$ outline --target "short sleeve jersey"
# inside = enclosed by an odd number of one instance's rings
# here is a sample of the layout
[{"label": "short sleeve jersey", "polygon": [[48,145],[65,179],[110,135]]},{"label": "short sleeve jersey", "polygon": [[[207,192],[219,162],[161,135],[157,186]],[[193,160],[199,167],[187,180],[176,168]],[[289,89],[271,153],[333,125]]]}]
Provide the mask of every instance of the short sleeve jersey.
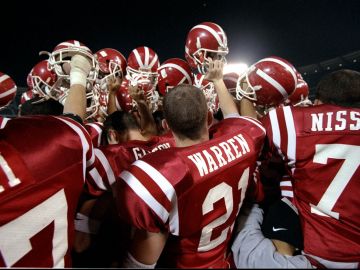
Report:
[{"label": "short sleeve jersey", "polygon": [[341,262],[360,262],[360,197],[360,172],[359,168],[360,160],[360,110],[355,108],[348,108],[331,105],[320,105],[311,107],[301,108],[287,106],[270,111],[263,121],[267,133],[270,146],[282,156],[290,173],[293,191],[294,202],[299,211],[304,237],[304,252],[327,260]]},{"label": "short sleeve jersey", "polygon": [[129,170],[123,172],[116,188],[117,201],[120,215],[136,227],[151,232],[168,231],[171,235],[165,250],[167,261],[166,267],[188,268],[196,267],[207,268],[211,267],[220,268],[227,267],[227,249],[236,216],[242,204],[251,177],[254,171],[256,160],[262,146],[265,135],[264,129],[257,120],[242,117],[226,119],[212,128],[212,135],[209,141],[183,148],[176,147],[150,154],[132,164]]}]

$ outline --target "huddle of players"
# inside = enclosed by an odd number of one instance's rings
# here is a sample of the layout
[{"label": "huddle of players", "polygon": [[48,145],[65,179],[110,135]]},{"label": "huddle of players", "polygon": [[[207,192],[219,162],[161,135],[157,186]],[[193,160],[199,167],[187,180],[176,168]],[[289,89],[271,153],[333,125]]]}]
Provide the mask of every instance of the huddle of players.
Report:
[{"label": "huddle of players", "polygon": [[[146,46],[132,50],[126,62],[122,54],[113,49],[103,49],[93,55],[87,47],[76,41],[67,41],[59,44],[48,58],[35,66],[29,76],[30,95],[37,96],[39,103],[52,99],[64,104],[64,112],[76,120],[78,115],[87,122],[88,132],[71,119],[49,118],[57,130],[64,130],[61,142],[65,148],[53,149],[52,154],[66,156],[67,161],[46,160],[48,172],[39,173],[50,150],[41,147],[42,141],[22,140],[23,134],[13,135],[15,127],[20,126],[53,141],[46,142],[48,146],[60,144],[55,130],[40,131],[48,124],[41,118],[3,120],[4,141],[9,140],[24,152],[12,155],[6,143],[2,146],[2,170],[9,189],[3,188],[0,194],[4,209],[14,212],[1,218],[0,234],[4,244],[0,244],[3,266],[70,266],[70,247],[75,240],[75,248],[81,250],[89,233],[94,233],[99,225],[89,214],[101,219],[102,214],[91,214],[102,196],[112,190],[121,221],[131,225],[131,244],[120,265],[126,267],[154,267],[156,263],[164,267],[233,267],[234,263],[229,250],[236,218],[244,201],[251,202],[262,200],[262,169],[259,176],[256,166],[261,150],[266,159],[281,157],[294,190],[292,200],[299,212],[304,236],[304,255],[315,266],[337,267],[341,265],[357,267],[360,260],[359,247],[359,221],[356,207],[358,199],[349,189],[358,189],[358,160],[360,113],[357,105],[360,87],[351,86],[359,81],[359,73],[345,70],[328,77],[318,89],[317,103],[326,103],[313,107],[308,99],[308,86],[290,62],[278,57],[264,58],[252,65],[242,74],[222,74],[225,57],[228,52],[226,35],[220,26],[207,22],[193,27],[188,34],[185,49],[186,62],[180,59],[170,59],[161,65],[155,52]],[[68,109],[73,85],[83,87],[86,112]],[[85,177],[86,162],[86,192],[79,212],[75,215],[76,197],[67,194],[80,194],[81,183],[70,187],[66,180]],[[162,127],[154,129],[155,122],[142,124],[147,115],[162,110],[165,117]],[[64,189],[60,184],[49,187],[45,183],[53,169],[63,173]],[[113,134],[115,144],[100,145],[101,125],[92,122],[105,120],[107,139]],[[63,127],[64,123],[77,135],[82,151],[71,147],[71,137]],[[45,190],[35,199],[29,191],[41,188],[32,186],[38,173]],[[15,204],[11,198],[16,192],[28,200],[28,209]],[[346,102],[326,94],[333,89],[344,91]],[[212,116],[220,107],[224,119],[212,125]],[[46,220],[35,224],[33,229],[25,229],[34,220],[35,214]],[[52,239],[52,243],[44,247],[37,243],[41,239]],[[85,70],[86,77],[77,81],[78,69]],[[69,229],[66,247],[60,235]],[[15,252],[19,247],[21,240],[27,245],[21,252]],[[284,103],[309,106],[305,108],[284,106]],[[23,231],[15,242],[11,232]],[[48,259],[41,260],[34,258],[33,251]],[[81,55],[83,59],[74,62],[73,55]],[[28,162],[26,154],[38,157]],[[73,230],[75,216],[75,227],[78,231],[75,238]],[[148,111],[140,109],[145,104]]]}]

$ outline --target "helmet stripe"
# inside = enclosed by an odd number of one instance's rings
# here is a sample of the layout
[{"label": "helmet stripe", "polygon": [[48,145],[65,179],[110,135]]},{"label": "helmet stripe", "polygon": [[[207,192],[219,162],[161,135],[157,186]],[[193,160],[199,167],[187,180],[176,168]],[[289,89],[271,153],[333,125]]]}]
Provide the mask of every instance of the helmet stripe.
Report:
[{"label": "helmet stripe", "polygon": [[4,74],[4,75],[0,77],[0,83],[1,83],[11,77],[7,76],[9,75]]},{"label": "helmet stripe", "polygon": [[141,57],[138,51],[136,50],[138,49],[134,49],[133,51],[137,61],[140,67],[143,68],[144,66],[143,62],[142,61]]},{"label": "helmet stripe", "polygon": [[16,92],[17,88],[16,86],[7,91],[1,94],[0,93],[0,98],[2,98],[12,94],[15,92]]},{"label": "helmet stripe", "polygon": [[163,64],[165,65],[161,66],[161,68],[165,68],[167,67],[174,68],[181,72],[188,81],[190,83],[192,82],[191,78],[186,70],[184,69],[180,66],[176,64],[170,63],[167,64]]},{"label": "helmet stripe", "polygon": [[282,66],[290,72],[294,80],[295,86],[296,88],[297,82],[297,77],[295,72],[292,67],[291,67],[286,63],[278,59],[273,58],[269,57],[271,58],[266,58],[262,59],[256,63],[259,63],[267,61],[274,62]]},{"label": "helmet stripe", "polygon": [[149,65],[149,48],[148,47],[144,47],[145,53],[145,60],[144,65],[147,66]]},{"label": "helmet stripe", "polygon": [[217,41],[220,45],[220,46],[225,47],[227,47],[227,44],[221,39],[219,34],[213,29],[210,27],[209,26],[200,24],[201,25],[198,25],[194,27],[193,28],[193,29],[197,29],[198,28],[203,29],[207,31],[212,34]]},{"label": "helmet stripe", "polygon": [[260,76],[263,79],[270,84],[285,98],[289,97],[285,89],[275,80],[267,74],[261,70],[259,69],[257,69],[256,72],[256,74]]},{"label": "helmet stripe", "polygon": [[149,65],[150,70],[155,64],[158,60],[158,57],[156,53],[153,59]]}]

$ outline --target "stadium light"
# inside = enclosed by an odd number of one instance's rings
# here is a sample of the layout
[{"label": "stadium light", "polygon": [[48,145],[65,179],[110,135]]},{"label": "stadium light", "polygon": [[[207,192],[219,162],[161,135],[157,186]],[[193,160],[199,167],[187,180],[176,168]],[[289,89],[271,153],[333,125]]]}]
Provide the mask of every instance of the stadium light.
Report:
[{"label": "stadium light", "polygon": [[231,73],[235,73],[239,75],[239,76],[243,74],[248,68],[248,65],[244,63],[229,63],[224,66],[224,70],[223,73],[226,74]]}]

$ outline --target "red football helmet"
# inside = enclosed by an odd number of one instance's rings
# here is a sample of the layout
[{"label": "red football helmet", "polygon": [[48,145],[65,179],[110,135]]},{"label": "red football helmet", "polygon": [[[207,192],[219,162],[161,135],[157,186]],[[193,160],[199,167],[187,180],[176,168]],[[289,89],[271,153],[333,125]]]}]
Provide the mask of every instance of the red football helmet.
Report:
[{"label": "red football helmet", "polygon": [[219,110],[219,102],[217,94],[213,83],[204,79],[205,75],[200,74],[196,74],[194,77],[194,84],[192,84],[202,90],[204,94],[207,101],[208,109],[210,111],[214,114]]},{"label": "red football helmet", "polygon": [[110,48],[104,48],[95,53],[95,55],[97,59],[99,67],[99,75],[100,79],[104,79],[109,76],[114,75],[112,76],[117,76],[124,77],[126,70],[126,60],[124,56],[118,51],[114,49]]},{"label": "red football helmet", "polygon": [[170,89],[178,85],[183,83],[193,85],[193,76],[189,64],[185,61],[179,58],[171,58],[166,61],[159,67],[158,72],[158,90],[160,94],[165,95],[168,91]]},{"label": "red football helmet", "polygon": [[126,78],[133,84],[140,83],[150,83],[156,86],[157,82],[157,76],[158,78],[157,69],[159,68],[160,64],[158,56],[152,49],[145,46],[143,46],[135,49],[131,52],[127,60],[128,64],[127,69],[126,67],[127,74]]},{"label": "red football helmet", "polygon": [[31,83],[33,86],[33,92],[44,98],[52,98],[58,101],[64,93],[60,89],[60,88],[56,86],[57,80],[57,76],[54,71],[49,69],[48,60],[43,60],[34,66],[32,70],[30,75],[31,79]]},{"label": "red football helmet", "polygon": [[1,72],[0,73],[0,109],[5,107],[6,106],[11,103],[11,101],[15,98],[17,89],[17,87],[15,83],[10,76]]},{"label": "red football helmet", "polygon": [[[52,53],[44,52],[40,52],[40,54],[45,54],[43,53],[50,55],[48,60],[50,69],[54,70],[58,77],[61,78],[69,79],[69,67],[72,56],[77,54],[81,54],[89,58],[92,64],[92,68],[87,78],[90,83],[90,86],[94,84],[97,77],[98,70],[97,61],[95,57],[92,53],[90,49],[82,43],[76,40],[67,40],[69,41],[62,42],[55,47]],[[67,68],[64,67],[67,66]]]},{"label": "red football helmet", "polygon": [[269,57],[260,60],[251,66],[249,68],[243,75],[239,77],[236,88],[236,95],[237,99],[241,99],[243,96],[253,101],[258,105],[263,105],[269,107],[277,106],[288,98],[288,97],[294,91],[297,84],[297,80],[296,71],[293,65],[287,61],[279,57]]},{"label": "red football helmet", "polygon": [[201,74],[205,74],[207,69],[208,60],[206,59],[209,57],[213,59],[220,59],[226,62],[226,58],[225,57],[229,52],[227,44],[227,37],[225,33],[222,28],[218,25],[214,23],[210,22],[205,22],[200,24],[193,27],[190,31],[187,36],[185,48],[185,57],[187,61],[193,69],[197,69]]},{"label": "red football helmet", "polygon": [[130,96],[128,88],[129,88],[130,81],[126,79],[124,79],[121,84],[117,92],[116,93],[116,98],[115,103],[116,101],[116,106],[117,110],[128,112],[129,112],[135,109],[136,107],[136,105],[135,100],[134,102],[131,96]]},{"label": "red football helmet", "polygon": [[309,95],[309,89],[308,85],[305,80],[302,79],[302,76],[301,79],[299,77],[298,80],[297,85],[293,93],[288,97],[287,104],[291,104],[294,106],[311,106],[312,104],[308,97]]},{"label": "red football helmet", "polygon": [[27,83],[28,89],[32,89],[33,88],[32,81],[32,73],[33,69],[30,69],[32,70],[28,73],[26,81],[27,81]]}]

